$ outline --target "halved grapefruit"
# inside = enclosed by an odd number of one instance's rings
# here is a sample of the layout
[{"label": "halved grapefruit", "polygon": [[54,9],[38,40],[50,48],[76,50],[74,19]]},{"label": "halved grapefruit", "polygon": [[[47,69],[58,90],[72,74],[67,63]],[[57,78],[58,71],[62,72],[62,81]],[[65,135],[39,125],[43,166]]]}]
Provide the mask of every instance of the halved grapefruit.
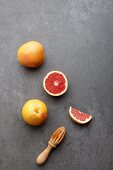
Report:
[{"label": "halved grapefruit", "polygon": [[63,94],[67,91],[68,87],[68,82],[66,77],[62,72],[58,71],[52,71],[48,73],[45,77],[43,81],[43,86],[45,90],[49,95],[54,96],[59,96]]},{"label": "halved grapefruit", "polygon": [[82,112],[79,110],[70,106],[69,110],[69,114],[72,120],[79,124],[84,124],[89,122],[92,118],[93,117],[89,114]]}]

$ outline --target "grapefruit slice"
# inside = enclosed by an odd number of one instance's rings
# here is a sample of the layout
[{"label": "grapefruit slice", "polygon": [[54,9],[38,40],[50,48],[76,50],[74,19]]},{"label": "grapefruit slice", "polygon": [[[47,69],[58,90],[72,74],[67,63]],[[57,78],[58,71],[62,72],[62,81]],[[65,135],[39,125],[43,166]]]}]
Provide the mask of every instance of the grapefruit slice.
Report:
[{"label": "grapefruit slice", "polygon": [[89,122],[92,118],[93,117],[89,114],[82,112],[79,110],[70,106],[69,110],[69,114],[72,120],[79,124],[84,124]]},{"label": "grapefruit slice", "polygon": [[49,95],[54,96],[59,96],[63,94],[67,91],[68,87],[68,82],[66,77],[62,72],[58,71],[52,71],[48,73],[45,77],[43,81],[43,86],[45,90]]}]

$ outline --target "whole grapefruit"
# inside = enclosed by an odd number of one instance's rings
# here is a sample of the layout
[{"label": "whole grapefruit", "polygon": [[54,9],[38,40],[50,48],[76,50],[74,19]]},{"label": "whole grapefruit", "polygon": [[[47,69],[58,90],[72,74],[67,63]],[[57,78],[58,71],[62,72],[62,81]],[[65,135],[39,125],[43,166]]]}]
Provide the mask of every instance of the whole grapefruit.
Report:
[{"label": "whole grapefruit", "polygon": [[26,67],[37,67],[43,64],[44,60],[44,48],[42,44],[36,41],[30,41],[26,43],[19,47],[17,54],[17,57],[20,64]]},{"label": "whole grapefruit", "polygon": [[31,125],[35,125],[34,126],[43,124],[46,120],[48,116],[48,110],[46,104],[40,100],[34,99],[27,101],[24,105],[22,109],[22,117],[25,122]]}]

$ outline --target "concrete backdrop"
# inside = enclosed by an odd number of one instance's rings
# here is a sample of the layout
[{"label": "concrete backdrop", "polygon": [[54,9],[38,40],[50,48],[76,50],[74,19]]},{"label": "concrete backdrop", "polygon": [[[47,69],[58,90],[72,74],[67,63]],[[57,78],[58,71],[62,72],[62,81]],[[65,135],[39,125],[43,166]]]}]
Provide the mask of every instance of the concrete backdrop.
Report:
[{"label": "concrete backdrop", "polygon": [[[60,0],[4,0],[0,0],[0,98],[0,170],[76,170],[109,170],[113,169],[112,159],[113,160],[112,148],[113,122],[113,113],[113,0]],[[31,40],[36,40],[44,44],[46,53],[46,61],[44,65],[38,69],[28,69],[24,68],[18,64],[16,55],[18,47],[24,43]],[[26,101],[33,98],[37,98],[44,101],[47,105],[49,110],[49,117],[46,123],[40,127],[32,127],[24,123],[21,117],[21,108]],[[62,71],[67,75],[69,82],[69,89],[65,96],[57,98],[52,97],[45,93],[42,87],[42,80],[46,73],[55,69]],[[67,129],[67,134],[63,143],[53,152],[45,165],[40,167],[35,164],[36,157],[46,146],[51,133],[58,127],[64,125]],[[76,107],[85,112],[92,114],[93,118],[89,124],[84,126],[80,126],[71,121],[68,115],[68,110],[70,105]]]}]

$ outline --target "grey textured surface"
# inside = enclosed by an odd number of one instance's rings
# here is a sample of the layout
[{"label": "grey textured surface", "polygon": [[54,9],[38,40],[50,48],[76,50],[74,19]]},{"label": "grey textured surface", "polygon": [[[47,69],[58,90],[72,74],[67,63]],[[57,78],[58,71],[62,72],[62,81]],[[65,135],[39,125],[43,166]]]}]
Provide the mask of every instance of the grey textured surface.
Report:
[{"label": "grey textured surface", "polygon": [[[42,0],[0,0],[0,98],[0,170],[54,170],[109,170],[113,169],[112,161],[113,159],[112,150],[113,120],[112,122],[113,114],[113,0],[107,0]],[[44,44],[46,52],[46,62],[40,69],[26,69],[19,65],[17,61],[16,54],[18,47],[29,40],[36,40]],[[21,108],[26,101],[33,98],[37,98],[46,102],[49,110],[49,117],[45,125],[40,127],[32,127],[25,124],[21,117]],[[67,75],[69,82],[69,89],[66,95],[58,98],[53,98],[46,94],[42,87],[42,80],[46,73],[56,69],[62,71]],[[51,133],[58,127],[62,125],[66,126],[67,130],[67,135],[63,143],[53,152],[45,165],[40,167],[35,164],[35,160],[38,154],[43,150],[46,145]],[[93,118],[92,122],[84,126],[80,126],[72,122],[68,116],[68,110],[70,105],[77,107],[82,110],[92,114]]]}]

